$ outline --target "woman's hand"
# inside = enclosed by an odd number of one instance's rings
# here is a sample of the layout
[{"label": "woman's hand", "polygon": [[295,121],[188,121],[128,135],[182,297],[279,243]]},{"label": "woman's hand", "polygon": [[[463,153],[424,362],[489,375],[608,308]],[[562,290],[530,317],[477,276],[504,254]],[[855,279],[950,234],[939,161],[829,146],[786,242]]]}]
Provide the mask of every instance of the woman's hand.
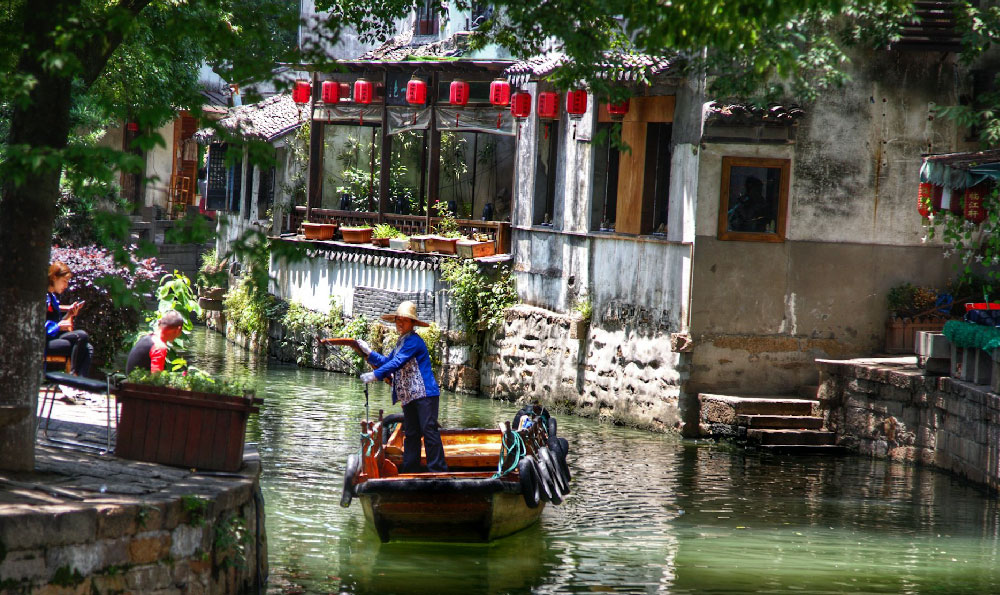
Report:
[{"label": "woman's hand", "polygon": [[58,323],[58,327],[60,331],[69,332],[74,331],[73,323],[73,319],[70,315],[70,317],[65,318]]}]

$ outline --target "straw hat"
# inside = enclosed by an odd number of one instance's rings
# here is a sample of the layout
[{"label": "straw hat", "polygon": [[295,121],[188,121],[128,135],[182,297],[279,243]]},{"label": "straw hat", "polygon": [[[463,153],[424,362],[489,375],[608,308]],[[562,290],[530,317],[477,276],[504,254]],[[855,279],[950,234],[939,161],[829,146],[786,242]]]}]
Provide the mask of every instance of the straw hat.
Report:
[{"label": "straw hat", "polygon": [[417,305],[412,301],[403,301],[398,306],[395,314],[390,314],[382,315],[380,319],[390,322],[395,323],[397,317],[412,319],[415,326],[428,327],[429,323],[419,320],[417,316]]}]

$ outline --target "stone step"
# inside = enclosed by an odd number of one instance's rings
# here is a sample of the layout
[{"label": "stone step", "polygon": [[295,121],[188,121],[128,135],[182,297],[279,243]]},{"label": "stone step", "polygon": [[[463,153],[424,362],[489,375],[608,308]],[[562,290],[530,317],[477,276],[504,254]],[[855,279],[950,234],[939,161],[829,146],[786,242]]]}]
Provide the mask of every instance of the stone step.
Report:
[{"label": "stone step", "polygon": [[850,451],[845,447],[834,445],[812,445],[790,444],[774,444],[772,445],[760,445],[758,448],[765,452],[782,455],[808,455],[841,456],[850,454]]},{"label": "stone step", "polygon": [[823,425],[823,419],[819,417],[807,416],[786,416],[764,415],[737,415],[737,423],[748,428],[781,429],[820,429]]},{"label": "stone step", "polygon": [[815,430],[781,429],[748,429],[747,434],[747,440],[765,445],[833,445],[836,437],[834,432]]},{"label": "stone step", "polygon": [[819,388],[819,385],[802,385],[798,387],[797,392],[798,396],[804,399],[816,399]]},{"label": "stone step", "polygon": [[701,406],[701,418],[703,422],[712,423],[735,424],[737,415],[771,415],[794,416],[809,416],[819,409],[817,400],[782,397],[754,396],[738,396],[701,393],[699,399]]}]

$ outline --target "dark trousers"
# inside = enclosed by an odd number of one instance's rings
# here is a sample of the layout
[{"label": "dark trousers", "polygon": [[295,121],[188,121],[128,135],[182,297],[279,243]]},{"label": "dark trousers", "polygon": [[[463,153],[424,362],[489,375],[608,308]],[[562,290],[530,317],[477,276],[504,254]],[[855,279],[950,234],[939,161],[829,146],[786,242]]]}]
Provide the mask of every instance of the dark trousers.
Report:
[{"label": "dark trousers", "polygon": [[404,448],[401,472],[417,472],[420,466],[421,440],[422,437],[427,463],[427,470],[431,472],[444,472],[448,471],[438,425],[439,397],[435,396],[417,399],[403,406],[404,424]]},{"label": "dark trousers", "polygon": [[82,330],[73,331],[60,333],[55,339],[48,340],[45,353],[53,355],[70,355],[72,373],[84,377],[88,375],[93,351],[93,347],[90,343],[88,334]]}]

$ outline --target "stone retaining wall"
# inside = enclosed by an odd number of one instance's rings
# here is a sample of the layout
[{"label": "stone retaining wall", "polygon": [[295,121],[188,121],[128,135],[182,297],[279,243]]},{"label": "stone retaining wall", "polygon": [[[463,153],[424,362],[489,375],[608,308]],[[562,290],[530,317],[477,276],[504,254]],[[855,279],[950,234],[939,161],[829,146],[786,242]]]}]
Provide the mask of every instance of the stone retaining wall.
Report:
[{"label": "stone retaining wall", "polygon": [[519,305],[508,310],[503,328],[489,345],[481,366],[481,389],[484,394],[508,398],[533,400],[580,415],[605,417],[619,423],[660,431],[682,429],[682,411],[681,386],[686,356],[672,350],[670,334],[664,333],[642,333],[624,325],[607,329],[579,322],[572,317],[535,307]]},{"label": "stone retaining wall", "polygon": [[[267,556],[263,501],[259,488],[260,462],[254,453],[238,476],[214,477],[145,463],[126,463],[137,476],[122,475],[122,469],[108,471],[108,493],[79,500],[38,497],[38,503],[0,504],[0,593],[147,593],[261,593],[267,576]],[[155,481],[160,477],[168,487],[158,491],[132,497],[126,495],[129,485],[136,487],[139,476]]]},{"label": "stone retaining wall", "polygon": [[897,358],[892,360],[817,360],[820,371],[820,386],[818,394],[828,428],[837,433],[839,443],[863,454],[923,464],[953,472],[974,482],[995,489],[1000,488],[1000,395],[990,392],[989,387],[945,377],[929,375],[915,366],[915,358]]}]

